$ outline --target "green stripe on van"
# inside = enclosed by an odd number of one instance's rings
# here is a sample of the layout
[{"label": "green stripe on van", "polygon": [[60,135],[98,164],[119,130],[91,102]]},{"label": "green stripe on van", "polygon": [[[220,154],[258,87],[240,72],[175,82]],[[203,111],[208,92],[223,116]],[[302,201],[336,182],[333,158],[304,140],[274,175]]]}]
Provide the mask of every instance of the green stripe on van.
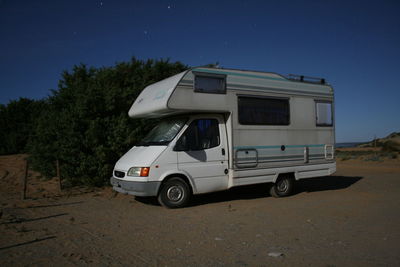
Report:
[{"label": "green stripe on van", "polygon": [[224,74],[237,76],[246,77],[256,78],[265,79],[275,80],[282,81],[287,81],[287,79],[283,78],[275,77],[271,77],[258,75],[241,73],[232,72],[228,71],[216,70],[205,69],[199,68],[193,69],[195,71],[199,71],[209,73],[220,74]]},{"label": "green stripe on van", "polygon": [[[280,150],[281,146],[279,145],[275,145],[271,146],[235,146],[234,149],[274,149],[279,148]],[[285,148],[295,148],[312,147],[323,147],[326,145],[324,144],[312,144],[308,145],[285,145]]]}]

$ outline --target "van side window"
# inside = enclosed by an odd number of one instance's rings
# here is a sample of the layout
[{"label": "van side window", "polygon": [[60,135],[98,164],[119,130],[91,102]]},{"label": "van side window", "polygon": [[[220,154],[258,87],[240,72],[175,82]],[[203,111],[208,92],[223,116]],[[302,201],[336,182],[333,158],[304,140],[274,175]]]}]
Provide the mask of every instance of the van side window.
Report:
[{"label": "van side window", "polygon": [[203,75],[195,74],[194,83],[194,90],[195,92],[206,93],[210,93],[225,94],[226,92],[226,76],[224,75],[210,75],[210,76],[202,74]]},{"label": "van side window", "polygon": [[333,124],[332,103],[328,101],[316,101],[316,125],[319,126],[332,126]]},{"label": "van side window", "polygon": [[217,119],[200,119],[192,121],[189,126],[185,132],[180,138],[177,143],[176,147],[178,151],[187,151],[202,150],[211,148],[219,146],[220,142],[219,125]]},{"label": "van side window", "polygon": [[290,119],[289,99],[271,98],[262,98],[252,97],[238,96],[238,111],[239,123],[243,125],[289,125]]}]

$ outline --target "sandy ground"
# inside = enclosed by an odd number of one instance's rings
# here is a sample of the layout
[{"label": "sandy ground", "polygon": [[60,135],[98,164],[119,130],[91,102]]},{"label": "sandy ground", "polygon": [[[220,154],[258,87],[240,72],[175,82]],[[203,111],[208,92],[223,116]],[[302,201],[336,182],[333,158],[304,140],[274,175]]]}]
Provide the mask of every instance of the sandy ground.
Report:
[{"label": "sandy ground", "polygon": [[57,180],[41,181],[36,173],[30,172],[27,200],[21,200],[21,179],[24,173],[24,155],[0,156],[0,266],[52,265],[69,266],[77,265],[116,266],[122,265],[141,266],[217,266],[221,265],[238,266],[400,266],[400,161],[380,162],[366,162],[354,160],[338,162],[338,170],[335,176],[305,180],[298,183],[296,193],[291,197],[276,199],[269,196],[265,185],[236,188],[228,191],[194,197],[192,207],[170,211],[160,206],[152,199],[137,199],[133,197],[114,193],[108,188],[94,191],[77,188],[71,191],[58,193]]}]

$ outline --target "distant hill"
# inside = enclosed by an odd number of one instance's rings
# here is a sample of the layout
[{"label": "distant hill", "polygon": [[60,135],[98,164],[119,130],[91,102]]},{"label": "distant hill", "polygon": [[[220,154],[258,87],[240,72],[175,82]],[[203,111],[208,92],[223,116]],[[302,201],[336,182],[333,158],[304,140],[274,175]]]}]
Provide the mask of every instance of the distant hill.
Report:
[{"label": "distant hill", "polygon": [[383,149],[381,150],[392,151],[396,151],[400,152],[400,132],[394,132],[383,138],[378,138],[366,143],[361,144],[357,147],[379,147]]}]

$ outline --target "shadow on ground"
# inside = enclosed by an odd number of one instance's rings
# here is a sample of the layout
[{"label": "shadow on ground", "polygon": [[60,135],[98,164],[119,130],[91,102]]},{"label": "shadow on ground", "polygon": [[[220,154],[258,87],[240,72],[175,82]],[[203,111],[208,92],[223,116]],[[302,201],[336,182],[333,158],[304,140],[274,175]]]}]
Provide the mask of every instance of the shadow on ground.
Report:
[{"label": "shadow on ground", "polygon": [[56,236],[47,236],[49,237],[37,238],[36,239],[29,241],[12,245],[3,247],[0,247],[0,251],[8,249],[22,246],[44,241],[47,240],[56,238]]},{"label": "shadow on ground", "polygon": [[[245,186],[235,187],[228,190],[198,195],[193,196],[189,205],[190,206],[195,206],[214,203],[225,202],[234,200],[253,199],[269,197],[269,190],[272,184],[270,183],[263,183],[265,184],[260,184]],[[296,182],[294,193],[291,195],[296,195],[305,192],[314,192],[330,190],[339,190],[347,188],[362,179],[362,177],[336,176],[327,176],[301,180]],[[140,202],[151,205],[159,205],[156,198],[136,197],[135,199]]]},{"label": "shadow on ground", "polygon": [[26,222],[30,222],[34,221],[43,220],[56,217],[65,216],[69,214],[67,213],[62,213],[60,214],[52,215],[43,217],[35,218],[26,219],[24,218],[17,218],[7,222],[4,222],[0,223],[0,225],[7,224],[13,224]]},{"label": "shadow on ground", "polygon": [[349,187],[363,178],[359,176],[328,176],[326,177],[320,177],[308,179],[301,180],[296,183],[296,188],[294,194],[305,192],[313,192],[331,190],[339,190],[344,189]]}]

